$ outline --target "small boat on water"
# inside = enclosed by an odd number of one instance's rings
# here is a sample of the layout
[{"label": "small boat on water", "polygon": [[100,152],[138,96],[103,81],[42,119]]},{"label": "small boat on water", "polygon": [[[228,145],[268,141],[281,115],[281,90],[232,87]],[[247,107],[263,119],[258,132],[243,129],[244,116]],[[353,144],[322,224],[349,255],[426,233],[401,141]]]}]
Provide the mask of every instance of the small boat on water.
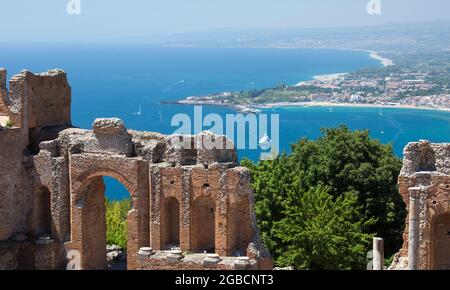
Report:
[{"label": "small boat on water", "polygon": [[140,104],[139,106],[139,111],[135,113],[132,114],[136,115],[142,115],[142,108]]},{"label": "small boat on water", "polygon": [[261,149],[265,150],[270,149],[271,145],[272,145],[272,141],[271,140],[267,135],[268,134],[264,134],[264,135],[259,141],[259,145]]}]

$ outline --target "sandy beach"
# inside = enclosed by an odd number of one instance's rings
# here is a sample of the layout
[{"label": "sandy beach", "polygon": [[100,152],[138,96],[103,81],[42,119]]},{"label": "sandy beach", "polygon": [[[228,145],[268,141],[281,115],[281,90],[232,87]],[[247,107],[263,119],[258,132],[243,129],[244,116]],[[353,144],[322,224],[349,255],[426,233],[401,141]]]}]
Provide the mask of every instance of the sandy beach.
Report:
[{"label": "sandy beach", "polygon": [[[331,74],[317,75],[313,76],[313,80],[319,81],[322,82],[331,82],[339,78],[343,77],[349,73],[333,73],[335,74]],[[297,87],[299,87],[307,84],[310,80],[308,81],[301,81],[294,85]]]},{"label": "sandy beach", "polygon": [[304,102],[292,103],[284,102],[282,103],[271,103],[260,106],[257,107],[260,109],[266,109],[284,107],[347,107],[370,108],[385,108],[408,109],[426,110],[435,111],[443,111],[450,112],[450,108],[434,107],[416,107],[416,106],[397,104],[399,105],[389,104],[366,104],[344,103],[320,102]]},{"label": "sandy beach", "polygon": [[[394,65],[394,64],[393,60],[386,58],[376,51],[371,50],[353,49],[344,49],[346,50],[367,52],[372,59],[374,59],[378,61],[385,67]],[[335,73],[331,74],[317,75],[313,76],[313,80],[315,80],[323,82],[330,82],[335,80],[348,74],[350,73],[346,72],[343,72],[341,73]],[[302,82],[298,82],[295,86],[300,86],[304,85],[307,81],[300,81]]]},{"label": "sandy beach", "polygon": [[374,59],[380,61],[384,67],[390,66],[394,65],[394,62],[392,60],[382,56],[377,52],[375,51],[367,51],[369,52],[369,56]]},{"label": "sandy beach", "polygon": [[357,51],[369,53],[369,56],[374,59],[380,61],[380,62],[384,67],[391,66],[395,64],[394,61],[381,55],[380,53],[374,50],[356,49],[343,49],[346,50],[353,51]]},{"label": "sandy beach", "polygon": [[342,77],[348,74],[349,73],[335,73],[335,74],[317,75],[312,78],[315,80],[321,81],[323,82],[332,81]]},{"label": "sandy beach", "polygon": [[207,103],[203,102],[189,101],[184,100],[180,101],[177,101],[174,103],[184,105],[202,105],[211,106],[228,107],[242,113],[260,113],[264,109],[282,108],[309,107],[326,107],[330,108],[335,107],[343,107],[366,108],[378,108],[382,109],[385,108],[419,110],[437,111],[450,112],[450,108],[440,107],[431,107],[417,106],[401,104],[373,104],[351,103],[318,102],[284,102],[270,103],[258,105],[242,104],[238,105],[209,102]]}]

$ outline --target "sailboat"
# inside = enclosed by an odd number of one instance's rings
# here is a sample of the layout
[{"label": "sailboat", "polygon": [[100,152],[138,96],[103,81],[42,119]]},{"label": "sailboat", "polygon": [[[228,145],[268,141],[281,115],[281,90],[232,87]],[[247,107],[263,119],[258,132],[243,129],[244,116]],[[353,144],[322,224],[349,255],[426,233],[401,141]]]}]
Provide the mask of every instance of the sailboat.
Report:
[{"label": "sailboat", "polygon": [[380,105],[379,110],[379,116],[383,116],[382,108]]},{"label": "sailboat", "polygon": [[136,115],[142,115],[142,108],[140,104],[139,106],[139,111],[135,113],[132,114]]}]

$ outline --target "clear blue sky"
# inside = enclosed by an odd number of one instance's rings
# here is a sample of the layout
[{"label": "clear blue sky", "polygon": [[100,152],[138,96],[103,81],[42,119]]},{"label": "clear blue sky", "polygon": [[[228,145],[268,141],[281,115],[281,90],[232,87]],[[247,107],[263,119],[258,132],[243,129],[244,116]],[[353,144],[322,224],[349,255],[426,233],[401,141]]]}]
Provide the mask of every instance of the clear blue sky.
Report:
[{"label": "clear blue sky", "polygon": [[366,5],[370,0],[156,0],[80,0],[82,5],[81,15],[72,16],[67,13],[66,6],[69,0],[0,0],[0,15],[1,20],[0,41],[72,41],[82,40],[87,41],[128,37],[138,37],[147,38],[159,34],[228,28],[237,29],[254,29],[328,27],[360,26],[401,22],[426,22],[444,20],[450,20],[450,0],[382,0],[382,15],[369,15],[366,10]]}]

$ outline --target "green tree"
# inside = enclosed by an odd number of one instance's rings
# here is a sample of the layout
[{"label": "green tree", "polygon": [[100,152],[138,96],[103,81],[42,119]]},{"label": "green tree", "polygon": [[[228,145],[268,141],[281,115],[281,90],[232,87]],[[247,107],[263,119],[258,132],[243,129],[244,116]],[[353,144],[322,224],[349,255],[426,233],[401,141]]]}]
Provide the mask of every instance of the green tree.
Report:
[{"label": "green tree", "polygon": [[[401,166],[401,160],[394,155],[391,145],[385,145],[376,140],[371,139],[368,131],[352,131],[344,126],[331,129],[322,129],[322,136],[316,140],[302,139],[292,146],[292,154],[283,154],[274,161],[261,161],[257,165],[248,160],[243,160],[242,164],[250,169],[252,176],[252,183],[255,193],[257,218],[263,240],[274,256],[277,264],[284,265],[290,260],[277,250],[285,250],[294,243],[290,236],[284,236],[279,230],[281,221],[288,222],[288,214],[301,205],[294,202],[300,202],[301,196],[313,189],[324,191],[331,196],[334,202],[338,202],[339,198],[353,196],[356,200],[355,208],[358,214],[345,216],[340,222],[344,224],[350,220],[358,224],[363,233],[380,236],[385,239],[386,251],[387,256],[394,254],[401,246],[404,219],[406,214],[405,207],[397,188],[397,179]],[[316,260],[308,264],[308,267],[324,266],[321,262]],[[341,265],[356,267],[354,263],[342,263],[336,261],[330,265]],[[363,261],[358,257],[349,258],[353,261]],[[357,247],[361,244],[349,244],[348,247]],[[304,267],[303,263],[294,266]],[[293,200],[292,195],[300,197]],[[347,251],[353,253],[356,257],[356,251]],[[300,253],[303,248],[297,249]],[[300,260],[296,258],[293,262]]]},{"label": "green tree", "polygon": [[107,236],[106,240],[108,245],[117,245],[126,251],[127,245],[127,217],[128,213],[131,209],[131,199],[127,199],[120,201],[110,201],[106,198],[106,216]]},{"label": "green tree", "polygon": [[358,207],[356,195],[350,194],[342,195],[334,200],[328,192],[330,190],[322,185],[303,193],[297,192],[290,193],[284,204],[284,218],[275,223],[273,234],[280,239],[285,246],[277,249],[278,263],[285,265],[294,265],[299,269],[359,269],[365,264],[366,250],[370,243],[371,234],[363,233],[363,229],[373,220],[367,221],[358,220]]}]

